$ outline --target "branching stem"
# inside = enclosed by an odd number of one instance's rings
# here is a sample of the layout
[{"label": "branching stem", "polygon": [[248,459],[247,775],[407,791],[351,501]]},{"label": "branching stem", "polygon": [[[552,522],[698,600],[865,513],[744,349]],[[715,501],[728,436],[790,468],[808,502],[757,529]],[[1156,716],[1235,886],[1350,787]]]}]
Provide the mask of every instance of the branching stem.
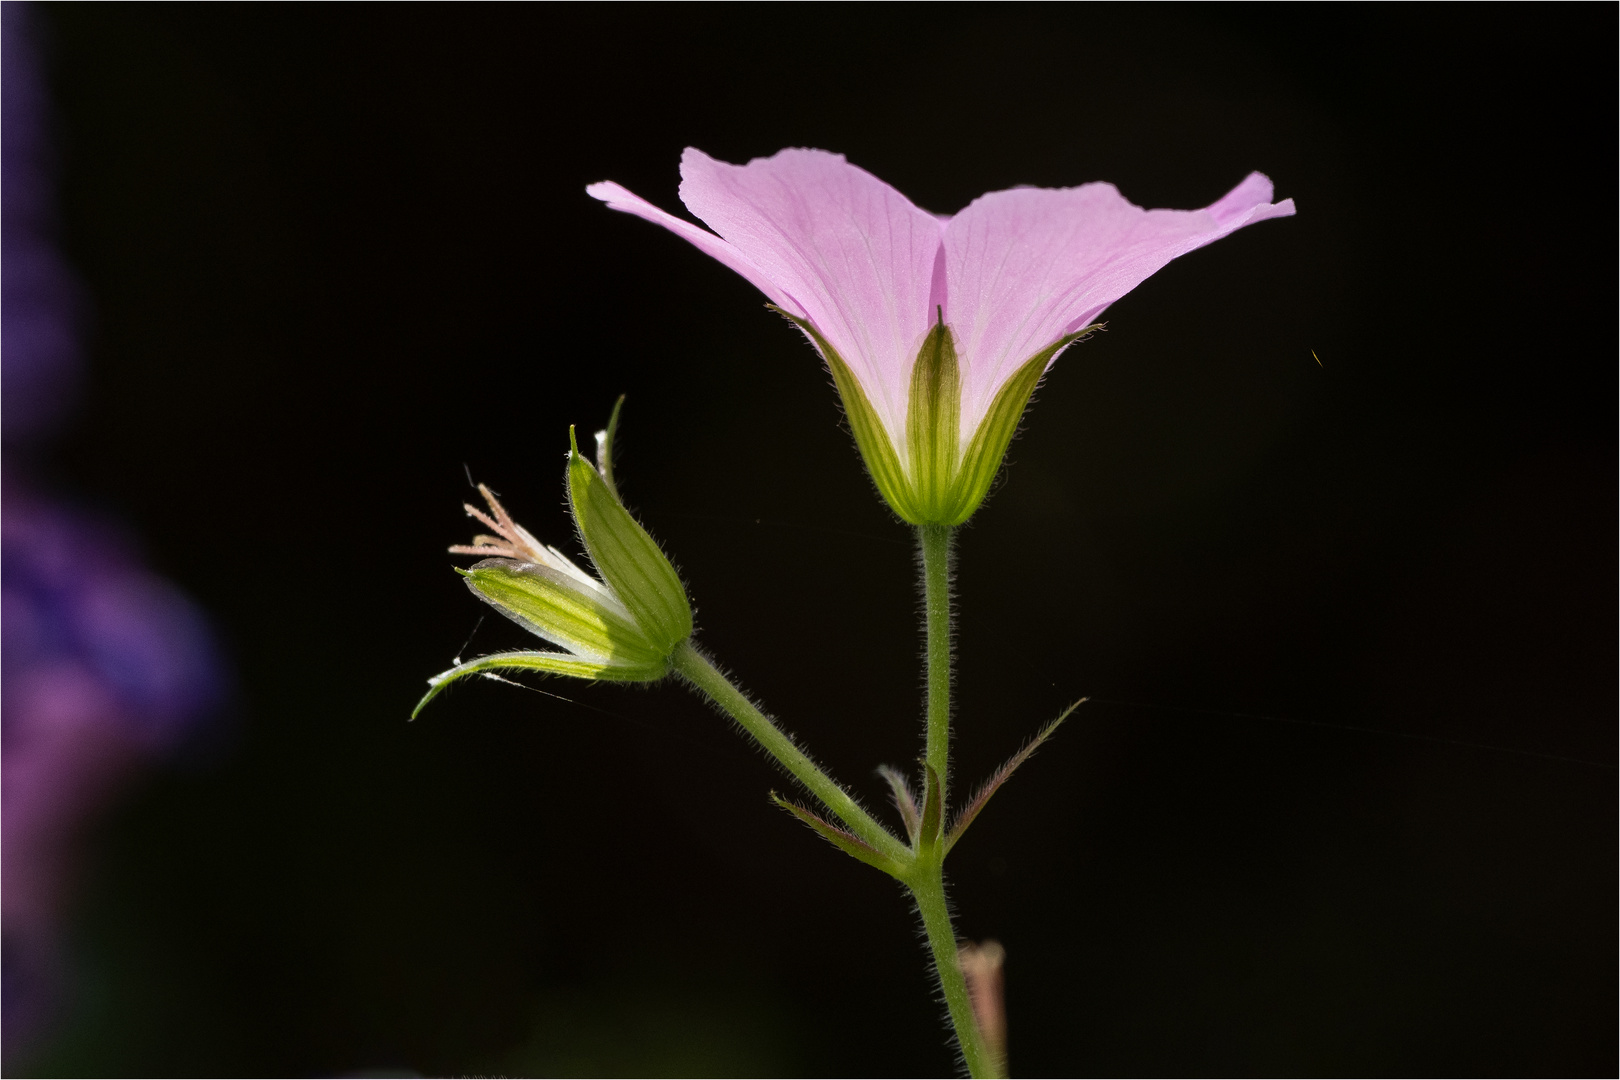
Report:
[{"label": "branching stem", "polygon": [[[678,676],[719,706],[862,840],[900,865],[890,871],[901,876],[915,899],[925,929],[940,986],[964,1061],[971,1077],[999,1076],[996,1057],[986,1048],[974,1016],[945,891],[943,873],[944,837],[920,835],[915,846],[900,841],[869,814],[689,641],[679,646],[671,660]],[[954,528],[923,525],[917,529],[923,575],[927,679],[926,764],[939,779],[940,815],[943,819],[949,770],[952,663],[952,624],[951,569]]]},{"label": "branching stem", "polygon": [[679,646],[672,658],[673,668],[680,676],[721,708],[861,839],[883,854],[909,864],[913,856],[910,848],[882,826],[806,754],[702,653],[688,641]]}]

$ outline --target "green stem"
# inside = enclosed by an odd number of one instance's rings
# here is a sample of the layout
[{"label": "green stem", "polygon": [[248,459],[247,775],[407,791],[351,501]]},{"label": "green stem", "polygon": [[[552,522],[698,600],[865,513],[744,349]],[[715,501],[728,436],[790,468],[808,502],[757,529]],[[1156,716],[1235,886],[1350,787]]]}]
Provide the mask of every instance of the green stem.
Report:
[{"label": "green stem", "polygon": [[[948,807],[949,753],[953,648],[951,579],[955,529],[949,526],[923,525],[917,531],[923,573],[927,675],[927,718],[925,759],[939,779],[942,821]],[[936,971],[965,1063],[972,1077],[991,1077],[999,1075],[994,1057],[986,1050],[972,1009],[945,894],[942,863],[945,849],[926,842],[920,848],[917,868],[911,884],[933,955]]]},{"label": "green stem", "polygon": [[925,868],[919,866],[917,876],[911,886],[931,948],[940,985],[967,1069],[973,1078],[999,1076],[994,1057],[985,1046],[973,1012],[971,1001],[960,962],[956,937],[951,921],[943,883],[942,864],[936,858]]},{"label": "green stem", "polygon": [[954,527],[923,525],[917,531],[923,571],[927,670],[927,719],[925,759],[939,777],[943,812],[949,781],[949,746],[951,703],[952,657],[951,565],[953,557]]},{"label": "green stem", "polygon": [[672,658],[673,669],[689,683],[710,698],[865,842],[891,858],[909,864],[913,857],[910,849],[874,819],[760,710],[702,653],[688,641],[678,647]]}]

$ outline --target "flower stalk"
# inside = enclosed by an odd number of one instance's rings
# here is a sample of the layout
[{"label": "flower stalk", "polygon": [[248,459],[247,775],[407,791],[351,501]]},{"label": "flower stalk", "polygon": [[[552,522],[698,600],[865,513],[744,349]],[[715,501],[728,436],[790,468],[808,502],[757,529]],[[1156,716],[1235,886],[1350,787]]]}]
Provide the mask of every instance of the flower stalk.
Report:
[{"label": "flower stalk", "polygon": [[[953,675],[953,608],[951,591],[955,530],[952,526],[924,525],[916,528],[922,574],[927,688],[925,770],[931,788],[924,800],[938,800],[938,816],[943,821],[949,809],[951,691]],[[972,1077],[999,1076],[995,1056],[988,1051],[975,1020],[944,886],[943,864],[949,845],[944,835],[929,837],[925,829],[918,847],[918,864],[910,887],[924,925],[941,990],[965,1065]]]},{"label": "flower stalk", "polygon": [[952,640],[953,624],[951,585],[955,529],[949,526],[925,526],[917,527],[919,559],[922,568],[926,667],[926,763],[940,779],[942,807],[948,806],[945,797],[949,782],[949,745],[953,656]]},{"label": "flower stalk", "polygon": [[910,849],[868,814],[841,785],[832,779],[702,653],[688,642],[677,648],[671,662],[675,673],[721,708],[792,775],[853,831],[856,837],[894,867],[881,867],[898,876],[912,860]]}]

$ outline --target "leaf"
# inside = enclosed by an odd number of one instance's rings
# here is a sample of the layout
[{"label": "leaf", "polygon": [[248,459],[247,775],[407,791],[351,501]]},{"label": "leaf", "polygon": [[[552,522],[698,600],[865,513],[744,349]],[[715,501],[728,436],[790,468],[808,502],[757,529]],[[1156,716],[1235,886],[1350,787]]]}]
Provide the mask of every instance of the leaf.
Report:
[{"label": "leaf", "polygon": [[898,879],[903,879],[899,864],[876,850],[858,837],[825,821],[811,811],[782,798],[773,791],[769,796],[775,804],[790,813],[836,847],[852,857],[885,872]]},{"label": "leaf", "polygon": [[1002,766],[979,790],[973,798],[958,814],[945,841],[945,852],[949,852],[995,793],[1010,777],[1016,769],[1028,759],[1087,698],[1081,698],[1066,709],[1055,719],[1047,725],[1021,750]]},{"label": "leaf", "polygon": [[912,843],[916,843],[920,825],[920,813],[908,780],[896,770],[888,766],[880,766],[877,771],[890,785],[894,801]]},{"label": "leaf", "polygon": [[943,788],[938,774],[932,766],[924,763],[925,777],[925,795],[921,818],[919,846],[931,846],[939,841],[943,820]]}]

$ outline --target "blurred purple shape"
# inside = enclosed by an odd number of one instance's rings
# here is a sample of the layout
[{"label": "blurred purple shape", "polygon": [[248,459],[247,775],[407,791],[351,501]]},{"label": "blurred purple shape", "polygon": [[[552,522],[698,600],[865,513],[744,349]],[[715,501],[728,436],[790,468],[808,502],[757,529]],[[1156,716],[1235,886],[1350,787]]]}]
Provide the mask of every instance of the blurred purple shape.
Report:
[{"label": "blurred purple shape", "polygon": [[72,881],[76,837],[141,764],[174,751],[213,713],[225,695],[220,663],[202,613],[173,586],[144,568],[108,522],[50,503],[4,475],[0,480],[0,744],[0,866],[4,882],[0,911],[4,929],[3,1000],[6,1047],[36,1031],[49,1010],[59,974],[56,955],[60,921]]},{"label": "blurred purple shape", "polygon": [[0,355],[4,392],[0,399],[0,429],[9,450],[47,434],[66,412],[80,373],[80,358],[73,320],[80,303],[76,283],[52,240],[55,205],[48,128],[48,100],[33,39],[29,5],[9,2],[0,5],[0,167],[3,171],[3,195],[0,199],[0,299],[4,317],[0,321]]},{"label": "blurred purple shape", "polygon": [[66,977],[61,957],[61,926],[73,882],[76,847],[83,830],[140,767],[172,752],[207,725],[225,696],[224,667],[202,614],[177,588],[143,567],[132,542],[113,521],[69,507],[21,478],[31,454],[67,412],[80,371],[77,283],[53,243],[54,205],[48,145],[48,102],[34,45],[29,4],[0,3],[0,241],[0,361],[3,365],[3,429],[6,459],[0,470],[0,865],[4,887],[0,895],[0,1005],[7,1062],[34,1041],[51,1015]]}]

